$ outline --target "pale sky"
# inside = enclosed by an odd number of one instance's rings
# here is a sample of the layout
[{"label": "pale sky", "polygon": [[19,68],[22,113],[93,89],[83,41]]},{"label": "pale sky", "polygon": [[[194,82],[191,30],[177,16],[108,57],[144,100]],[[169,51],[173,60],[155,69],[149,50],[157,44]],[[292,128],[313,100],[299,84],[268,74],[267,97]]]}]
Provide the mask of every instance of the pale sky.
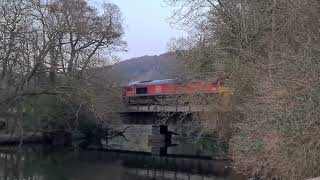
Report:
[{"label": "pale sky", "polygon": [[166,6],[163,0],[97,0],[93,0],[95,6],[99,7],[103,2],[111,2],[117,4],[120,8],[122,12],[125,23],[125,39],[128,44],[128,52],[120,55],[121,59],[125,59],[147,55],[158,55],[167,52],[168,50],[167,44],[171,38],[184,36],[184,32],[176,29],[170,26],[167,19],[172,13],[172,9]]}]

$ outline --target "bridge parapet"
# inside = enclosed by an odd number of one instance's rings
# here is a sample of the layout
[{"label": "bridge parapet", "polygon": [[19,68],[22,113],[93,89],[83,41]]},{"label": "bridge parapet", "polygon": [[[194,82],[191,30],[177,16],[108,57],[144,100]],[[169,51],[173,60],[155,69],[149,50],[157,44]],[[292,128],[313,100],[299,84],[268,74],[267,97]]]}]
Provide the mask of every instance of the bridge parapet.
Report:
[{"label": "bridge parapet", "polygon": [[208,112],[210,109],[210,107],[205,105],[130,105],[125,107],[125,112],[183,112],[187,113],[198,112]]}]

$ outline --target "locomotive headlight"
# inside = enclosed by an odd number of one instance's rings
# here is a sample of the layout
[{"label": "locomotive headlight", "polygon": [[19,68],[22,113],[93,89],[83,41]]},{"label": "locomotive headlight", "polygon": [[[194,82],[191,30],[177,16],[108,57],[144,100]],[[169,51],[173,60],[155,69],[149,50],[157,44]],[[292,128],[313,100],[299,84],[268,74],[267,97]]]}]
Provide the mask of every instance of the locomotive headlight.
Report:
[{"label": "locomotive headlight", "polygon": [[225,87],[221,87],[220,90],[219,94],[223,96],[229,96],[234,94],[233,91],[233,89],[231,88]]}]

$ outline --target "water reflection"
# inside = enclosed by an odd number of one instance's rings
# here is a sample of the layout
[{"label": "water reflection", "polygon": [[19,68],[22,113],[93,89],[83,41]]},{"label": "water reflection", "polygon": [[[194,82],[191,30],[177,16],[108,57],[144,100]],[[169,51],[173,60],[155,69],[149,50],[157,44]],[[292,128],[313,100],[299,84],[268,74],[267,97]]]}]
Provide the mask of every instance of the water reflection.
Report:
[{"label": "water reflection", "polygon": [[153,147],[148,144],[148,137],[151,133],[151,126],[132,126],[125,134],[126,138],[119,137],[109,141],[106,149],[102,151],[89,151],[69,149],[53,149],[49,147],[29,146],[20,149],[0,147],[0,180],[84,180],[157,180],[226,180],[239,179],[239,177],[234,177],[229,167],[228,161],[222,160],[213,160],[213,157],[217,157],[216,142],[212,140],[203,140],[198,143],[192,143],[176,138],[174,143],[180,145],[171,147],[165,147],[165,156],[159,156],[154,154],[155,148],[164,148],[162,147]]},{"label": "water reflection", "polygon": [[1,179],[12,180],[71,180],[86,180],[90,179],[95,180],[129,180],[166,179],[171,180],[175,179],[180,180],[188,179],[192,180],[201,179],[229,179],[229,172],[225,168],[226,162],[222,161],[212,161],[205,159],[200,159],[185,157],[167,157],[153,156],[147,153],[128,153],[112,151],[105,152],[101,151],[80,151],[76,152],[64,150],[52,151],[45,148],[33,147],[28,147],[19,152],[10,148],[0,150],[0,173]]},{"label": "water reflection", "polygon": [[[217,158],[222,158],[226,157],[227,143],[221,140],[213,138],[200,138],[195,142],[189,139],[180,132],[177,132],[181,135],[173,135],[171,145],[166,145],[164,144],[161,146],[156,145],[149,142],[149,137],[152,132],[152,125],[131,125],[124,134],[126,138],[121,137],[117,137],[110,140],[109,141],[105,149],[112,149],[132,151],[147,152],[164,151],[168,154],[184,155],[201,156],[209,156]],[[177,127],[170,125],[169,130],[176,132]],[[128,125],[124,125],[119,127],[116,127],[116,129],[123,129]]]}]

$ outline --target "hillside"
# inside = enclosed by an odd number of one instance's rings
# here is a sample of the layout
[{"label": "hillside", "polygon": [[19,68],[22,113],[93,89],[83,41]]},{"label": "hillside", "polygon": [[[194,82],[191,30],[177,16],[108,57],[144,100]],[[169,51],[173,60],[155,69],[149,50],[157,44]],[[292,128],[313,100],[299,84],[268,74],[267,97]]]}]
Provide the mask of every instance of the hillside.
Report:
[{"label": "hillside", "polygon": [[169,53],[167,53],[157,56],[145,56],[122,61],[114,65],[113,69],[116,74],[120,75],[122,81],[125,82],[138,81],[142,81],[156,79],[161,79],[172,78],[174,77],[173,72],[175,71],[176,65],[176,60],[174,56]]}]

